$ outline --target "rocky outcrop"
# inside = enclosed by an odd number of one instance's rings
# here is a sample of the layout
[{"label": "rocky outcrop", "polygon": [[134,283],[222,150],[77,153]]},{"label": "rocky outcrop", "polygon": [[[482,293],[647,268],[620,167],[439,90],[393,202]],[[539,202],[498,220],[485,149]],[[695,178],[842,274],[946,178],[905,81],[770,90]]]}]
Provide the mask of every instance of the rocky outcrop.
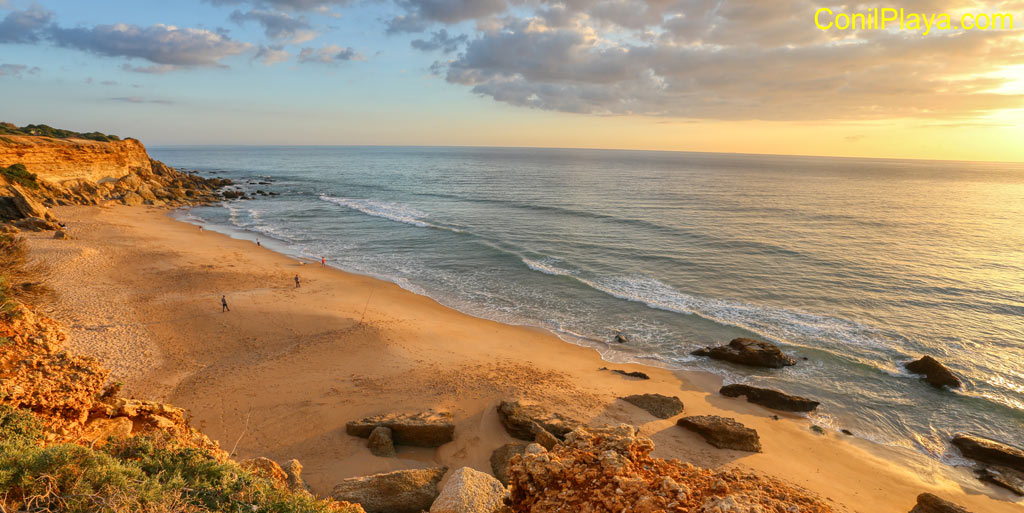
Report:
[{"label": "rocky outcrop", "polygon": [[650,457],[655,444],[648,438],[637,435],[635,428],[623,425],[609,428],[579,428],[567,434],[563,442],[549,452],[534,444],[523,455],[515,457],[511,467],[508,506],[513,513],[615,512],[650,513],[667,511],[703,513],[718,512],[774,512],[829,513],[833,510],[818,498],[780,481],[734,470],[714,471],[678,461]]},{"label": "rocky outcrop", "polygon": [[745,394],[747,401],[769,408],[782,411],[799,412],[809,412],[815,410],[820,403],[803,397],[783,393],[779,391],[740,384],[724,385],[720,390],[720,394],[727,397],[738,397]]},{"label": "rocky outcrop", "polygon": [[506,486],[509,484],[508,477],[508,473],[512,458],[525,452],[527,444],[521,443],[509,443],[500,447],[493,452],[490,458],[490,462],[493,475],[497,478],[499,482]]},{"label": "rocky outcrop", "polygon": [[917,505],[908,513],[970,513],[968,510],[953,503],[940,498],[930,493],[922,493],[917,498]]},{"label": "rocky outcrop", "polygon": [[149,157],[145,148],[139,141],[132,139],[117,141],[103,142],[80,139],[60,139],[41,137],[8,135],[0,139],[0,168],[20,163],[24,165],[28,171],[37,174],[41,179],[54,183],[78,179],[96,182],[117,179],[139,169],[149,170],[151,166]]},{"label": "rocky outcrop", "polygon": [[453,472],[437,498],[430,507],[430,513],[493,513],[502,507],[506,492],[504,486],[492,476],[467,467],[463,467]]},{"label": "rocky outcrop", "polygon": [[795,365],[796,361],[782,352],[778,347],[770,343],[747,338],[735,338],[727,345],[715,347],[706,347],[692,352],[692,354],[749,366],[772,368],[780,368]]},{"label": "rocky outcrop", "polygon": [[548,446],[558,440],[562,440],[567,433],[578,426],[579,422],[557,413],[550,412],[538,405],[528,405],[517,402],[502,401],[497,408],[500,421],[512,437],[527,441],[537,441],[543,445]]},{"label": "rocky outcrop", "polygon": [[367,446],[372,454],[379,457],[396,457],[396,452],[393,440],[392,430],[385,426],[376,426],[373,430],[368,438]]},{"label": "rocky outcrop", "polygon": [[384,414],[355,421],[346,424],[346,432],[350,435],[364,438],[368,438],[376,428],[382,426],[391,429],[394,444],[424,447],[438,447],[452,441],[454,436],[454,425],[451,413],[430,411],[416,414]]},{"label": "rocky outcrop", "polygon": [[956,388],[961,385],[960,380],[942,364],[931,356],[926,355],[918,360],[907,363],[904,366],[907,370],[915,374],[924,375],[927,382],[931,385],[938,388],[945,386]]},{"label": "rocky outcrop", "polygon": [[678,420],[677,425],[701,435],[707,442],[719,448],[751,452],[763,452],[756,430],[746,427],[734,419],[711,415],[685,417]]},{"label": "rocky outcrop", "polygon": [[672,397],[659,394],[643,394],[624,397],[621,399],[646,411],[657,418],[666,419],[670,418],[683,412],[684,406],[682,402],[678,397],[672,396]]},{"label": "rocky outcrop", "polygon": [[337,500],[360,504],[367,513],[419,513],[424,510],[429,510],[432,504],[439,494],[437,486],[446,472],[447,468],[430,468],[432,469],[402,470],[387,473],[346,479],[334,487],[332,497]]},{"label": "rocky outcrop", "polygon": [[983,467],[977,470],[978,479],[1006,489],[1019,496],[1024,496],[1024,472],[1019,472],[1012,469],[1000,466],[992,466],[988,467]]},{"label": "rocky outcrop", "polygon": [[980,462],[1009,468],[1024,473],[1024,450],[1001,442],[978,436],[967,434],[958,434],[952,439],[951,443],[958,448],[964,456]]}]

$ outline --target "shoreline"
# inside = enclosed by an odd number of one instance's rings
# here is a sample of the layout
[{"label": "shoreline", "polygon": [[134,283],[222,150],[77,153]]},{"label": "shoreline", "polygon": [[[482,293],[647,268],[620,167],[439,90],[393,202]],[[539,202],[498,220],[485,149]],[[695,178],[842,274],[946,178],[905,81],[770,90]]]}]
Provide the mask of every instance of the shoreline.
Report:
[{"label": "shoreline", "polygon": [[[100,358],[135,396],[166,399],[191,411],[195,426],[243,457],[299,458],[315,491],[323,494],[344,477],[437,463],[489,471],[487,459],[493,449],[509,441],[492,408],[501,398],[535,400],[591,423],[632,423],[656,442],[655,456],[678,458],[708,467],[734,466],[768,474],[807,488],[853,512],[907,512],[919,492],[933,492],[975,511],[1018,511],[1011,494],[977,481],[968,469],[951,467],[913,451],[831,433],[816,435],[802,416],[782,414],[714,393],[714,374],[604,361],[597,350],[569,342],[540,327],[509,325],[469,316],[385,280],[312,265],[296,265],[296,258],[220,233],[200,232],[191,224],[168,216],[165,210],[137,207],[61,207],[58,214],[74,228],[75,241],[59,241],[29,235],[34,254],[56,264],[54,286],[62,295],[54,315],[73,331],[70,348]],[[400,448],[398,460],[384,460],[370,456],[362,440],[344,435],[344,422],[379,413],[413,411],[445,407],[455,414],[457,440],[436,450]],[[682,398],[688,415],[717,414],[735,418],[760,432],[766,452],[754,454],[715,449],[691,433],[614,399],[637,393],[661,393]],[[627,379],[596,368],[607,365],[649,373],[651,381]],[[214,313],[220,290],[227,290],[235,315]],[[356,320],[371,289],[374,294],[364,323]],[[291,273],[303,274],[303,288],[291,288]]]}]

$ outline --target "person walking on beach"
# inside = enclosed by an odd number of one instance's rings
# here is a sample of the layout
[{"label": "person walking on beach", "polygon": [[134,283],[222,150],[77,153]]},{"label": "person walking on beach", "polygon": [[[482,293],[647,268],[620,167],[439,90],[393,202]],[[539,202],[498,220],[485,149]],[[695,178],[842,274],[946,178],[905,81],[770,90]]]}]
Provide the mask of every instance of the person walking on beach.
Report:
[{"label": "person walking on beach", "polygon": [[261,244],[258,238],[256,240],[256,245],[259,247],[261,247]]},{"label": "person walking on beach", "polygon": [[229,308],[226,300],[226,296],[222,295],[221,301],[222,305],[222,313],[226,311],[229,312],[231,308]]},{"label": "person walking on beach", "polygon": [[326,265],[326,257],[322,256],[322,267],[325,267]]},{"label": "person walking on beach", "polygon": [[295,284],[295,288],[299,288],[300,286],[300,279],[298,274],[296,274],[294,278]]}]

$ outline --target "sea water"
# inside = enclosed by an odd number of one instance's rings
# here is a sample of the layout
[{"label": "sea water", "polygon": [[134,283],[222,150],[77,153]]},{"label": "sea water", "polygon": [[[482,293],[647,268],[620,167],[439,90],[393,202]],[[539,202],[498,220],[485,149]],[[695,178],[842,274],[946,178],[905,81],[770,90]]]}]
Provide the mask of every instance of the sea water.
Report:
[{"label": "sea water", "polygon": [[[594,347],[607,360],[714,372],[729,382],[751,383],[813,398],[823,403],[811,421],[882,443],[910,447],[949,461],[957,460],[947,441],[954,432],[971,432],[1024,446],[1024,164],[1010,164],[598,150],[388,147],[165,147],[150,149],[154,157],[176,167],[233,180],[255,198],[188,210],[181,217],[297,255],[320,260],[345,270],[381,277],[461,311],[498,321],[547,328],[569,342]],[[769,340],[801,361],[783,370],[751,369],[691,356],[693,349],[743,336]],[[900,366],[925,354],[936,356],[964,380],[963,389],[935,390]],[[610,342],[620,332],[629,338],[627,345]]]}]

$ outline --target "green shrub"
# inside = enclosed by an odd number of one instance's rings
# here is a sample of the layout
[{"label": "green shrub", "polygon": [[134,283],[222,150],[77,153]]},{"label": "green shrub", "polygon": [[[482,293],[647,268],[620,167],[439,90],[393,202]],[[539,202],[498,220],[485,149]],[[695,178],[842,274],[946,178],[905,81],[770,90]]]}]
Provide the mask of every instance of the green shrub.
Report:
[{"label": "green shrub", "polygon": [[31,413],[13,408],[7,405],[0,405],[0,440],[12,443],[30,443],[42,438],[43,434],[42,426],[39,420]]},{"label": "green shrub", "polygon": [[104,142],[107,142],[120,140],[118,136],[97,132],[81,133],[68,130],[54,128],[44,124],[31,124],[20,128],[15,125],[10,123],[2,122],[0,125],[0,134],[7,135],[18,135],[37,136],[57,138],[79,138]]},{"label": "green shrub", "polygon": [[36,174],[29,172],[23,164],[18,163],[4,168],[0,168],[0,174],[11,182],[33,189],[37,189],[39,185]]}]

